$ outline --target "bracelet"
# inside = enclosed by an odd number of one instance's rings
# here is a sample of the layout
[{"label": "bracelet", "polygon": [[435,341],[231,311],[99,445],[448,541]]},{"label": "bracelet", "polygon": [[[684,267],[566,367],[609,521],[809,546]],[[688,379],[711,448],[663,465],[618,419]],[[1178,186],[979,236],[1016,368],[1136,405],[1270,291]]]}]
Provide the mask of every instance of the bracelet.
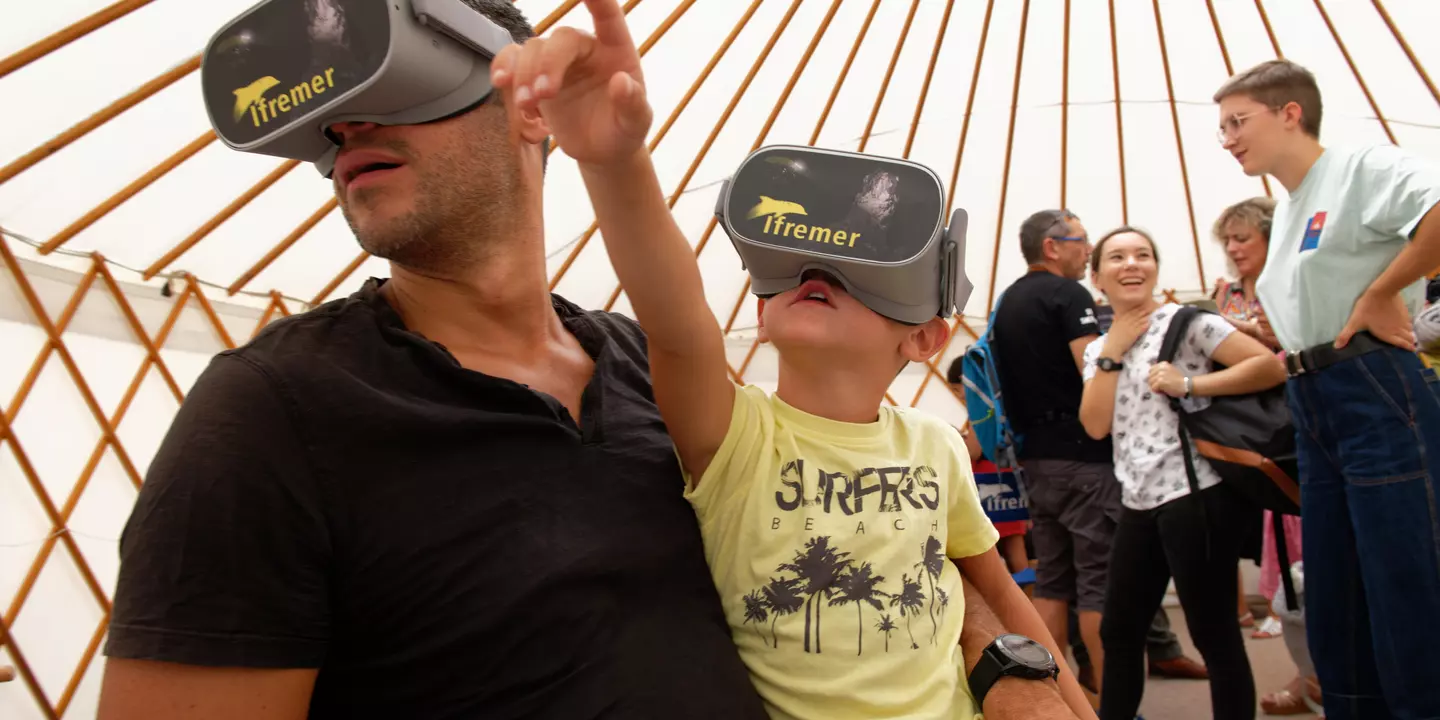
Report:
[{"label": "bracelet", "polygon": [[1191,398],[1193,387],[1192,378],[1188,375],[1184,377],[1184,387],[1185,389],[1184,398],[1188,399]]}]

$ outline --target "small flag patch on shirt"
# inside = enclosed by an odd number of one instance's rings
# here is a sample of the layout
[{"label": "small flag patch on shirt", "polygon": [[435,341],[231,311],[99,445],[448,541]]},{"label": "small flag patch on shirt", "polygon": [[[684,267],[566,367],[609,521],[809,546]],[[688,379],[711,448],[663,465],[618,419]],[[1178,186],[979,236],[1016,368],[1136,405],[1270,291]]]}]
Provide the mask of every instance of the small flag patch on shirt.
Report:
[{"label": "small flag patch on shirt", "polygon": [[1318,245],[1320,237],[1323,231],[1327,213],[1324,211],[1319,211],[1308,222],[1302,241],[1300,252],[1304,252],[1315,249]]}]

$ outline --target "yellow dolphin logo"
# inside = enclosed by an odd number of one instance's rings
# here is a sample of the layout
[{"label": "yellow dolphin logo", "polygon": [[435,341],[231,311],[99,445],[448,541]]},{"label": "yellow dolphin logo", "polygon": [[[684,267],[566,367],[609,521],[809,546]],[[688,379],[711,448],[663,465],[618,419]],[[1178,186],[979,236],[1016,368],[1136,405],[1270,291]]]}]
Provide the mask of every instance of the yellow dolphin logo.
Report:
[{"label": "yellow dolphin logo", "polygon": [[268,75],[258,79],[247,86],[233,91],[236,98],[236,102],[234,110],[234,120],[238,122],[244,115],[247,109],[262,98],[265,92],[279,84],[277,79]]},{"label": "yellow dolphin logo", "polygon": [[805,208],[796,203],[778,200],[761,195],[758,203],[747,213],[747,219],[752,219],[763,216],[772,215],[781,217],[792,214],[801,215],[807,215]]}]

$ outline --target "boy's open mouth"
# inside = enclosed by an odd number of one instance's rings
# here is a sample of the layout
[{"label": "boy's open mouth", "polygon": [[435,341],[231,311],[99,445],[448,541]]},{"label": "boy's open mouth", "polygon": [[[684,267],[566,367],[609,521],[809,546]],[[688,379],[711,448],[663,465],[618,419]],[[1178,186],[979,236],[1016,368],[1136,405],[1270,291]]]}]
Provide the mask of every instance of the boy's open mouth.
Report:
[{"label": "boy's open mouth", "polygon": [[828,307],[834,307],[834,297],[839,290],[830,280],[828,276],[822,273],[816,272],[812,275],[807,272],[808,277],[800,287],[792,304],[813,303],[822,304]]}]

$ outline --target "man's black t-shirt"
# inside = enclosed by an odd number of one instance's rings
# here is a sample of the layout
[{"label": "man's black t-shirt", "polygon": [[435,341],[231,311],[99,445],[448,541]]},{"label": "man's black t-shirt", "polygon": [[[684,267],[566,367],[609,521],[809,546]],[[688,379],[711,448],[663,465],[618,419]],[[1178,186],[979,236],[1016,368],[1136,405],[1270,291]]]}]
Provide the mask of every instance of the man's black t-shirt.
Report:
[{"label": "man's black t-shirt", "polygon": [[1077,417],[1084,385],[1069,345],[1074,339],[1099,334],[1093,299],[1078,282],[1038,269],[1018,279],[1004,294],[995,317],[995,349],[1006,412],[1016,432],[1024,435],[1021,459],[1052,459],[1102,463],[1113,462],[1111,440],[1095,441],[1087,436]]},{"label": "man's black t-shirt", "polygon": [[522,385],[465,369],[442,347],[408,331],[371,281],[358,294],[272,325],[246,347],[217,355],[188,396],[152,465],[121,543],[122,562],[106,653],[118,657],[212,666],[319,669],[310,718],[764,718],[763,710],[732,642],[706,563],[694,513],[683,497],[683,478],[650,389],[645,340],[637,324],[617,314],[584,311],[557,297],[553,303],[562,320],[596,362],[578,427],[562,403]]}]

